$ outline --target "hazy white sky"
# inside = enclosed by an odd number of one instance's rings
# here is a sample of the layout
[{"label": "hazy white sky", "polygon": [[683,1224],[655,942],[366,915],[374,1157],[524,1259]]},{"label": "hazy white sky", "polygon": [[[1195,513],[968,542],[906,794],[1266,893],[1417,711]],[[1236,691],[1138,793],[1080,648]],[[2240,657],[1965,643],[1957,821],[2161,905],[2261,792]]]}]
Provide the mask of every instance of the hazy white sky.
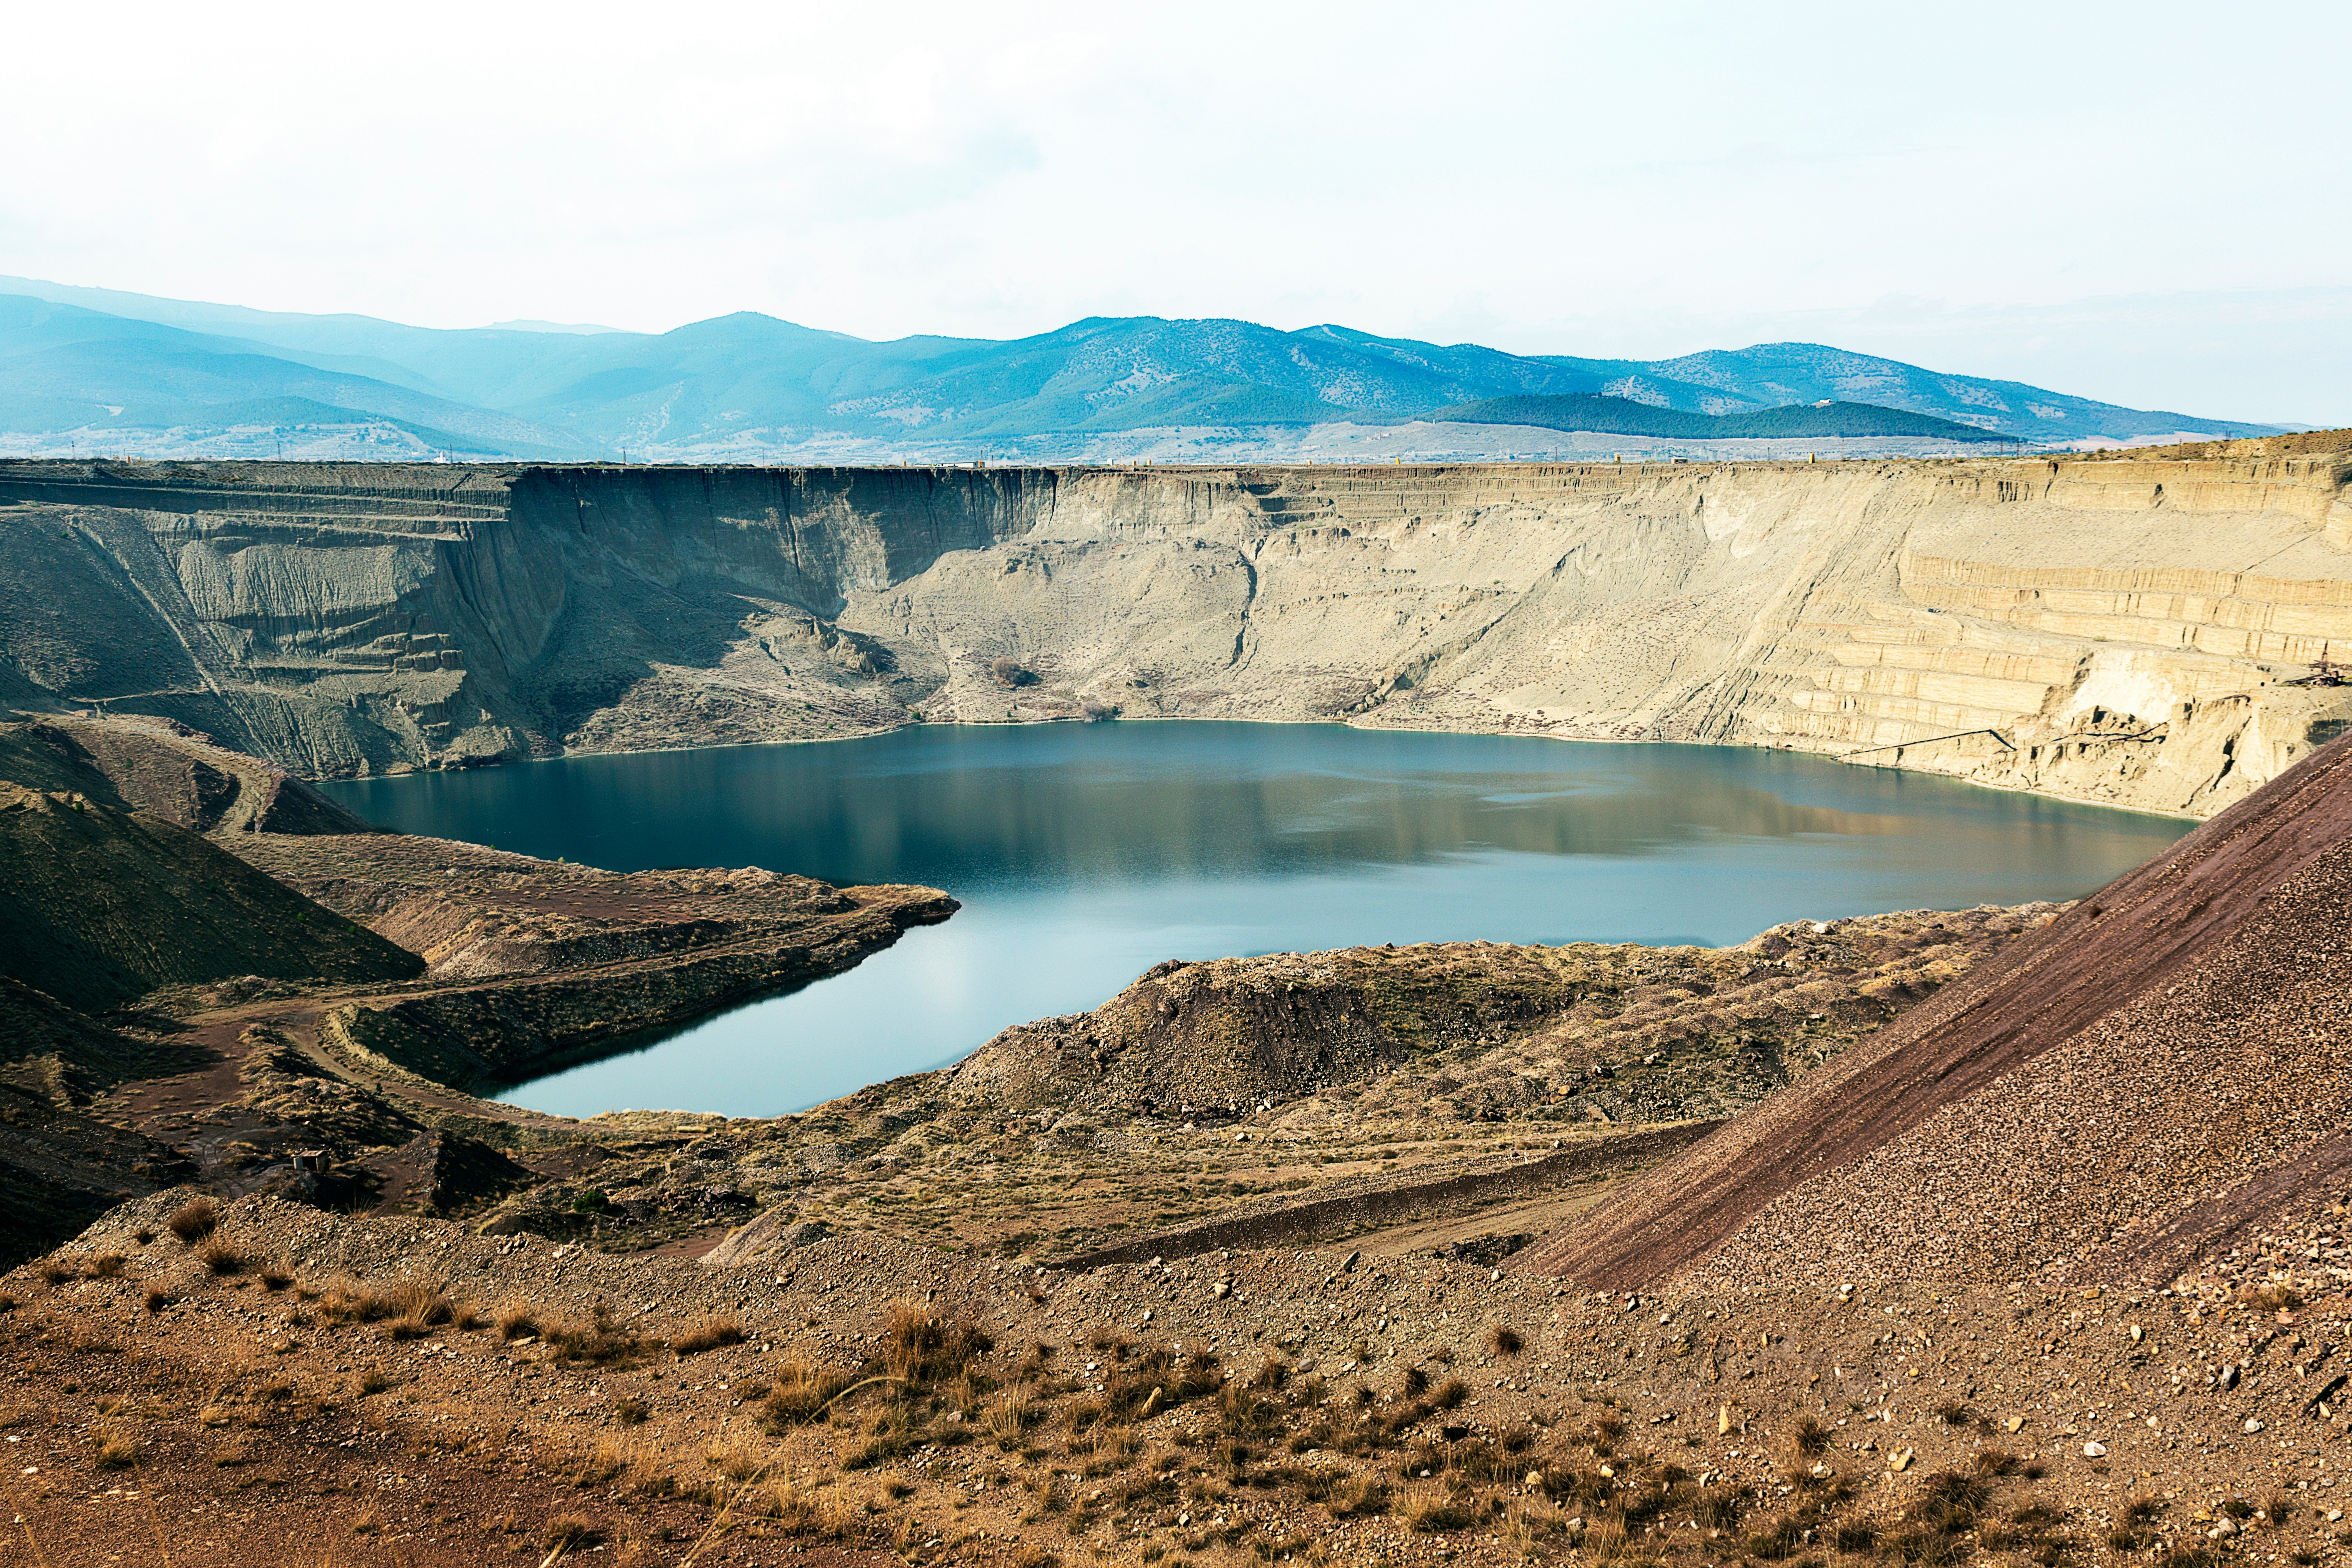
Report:
[{"label": "hazy white sky", "polygon": [[2129,403],[2241,417],[2352,422],[2352,145],[2338,78],[2352,38],[2352,6],[2133,5],[1288,5],[1261,1],[1155,8],[1026,4],[16,7],[8,44],[19,66],[0,102],[0,273],[285,310],[359,312],[449,327],[523,316],[655,330],[745,308],[862,335],[1024,335],[1088,314],[1222,315],[1557,353],[1645,357],[1794,336]]}]

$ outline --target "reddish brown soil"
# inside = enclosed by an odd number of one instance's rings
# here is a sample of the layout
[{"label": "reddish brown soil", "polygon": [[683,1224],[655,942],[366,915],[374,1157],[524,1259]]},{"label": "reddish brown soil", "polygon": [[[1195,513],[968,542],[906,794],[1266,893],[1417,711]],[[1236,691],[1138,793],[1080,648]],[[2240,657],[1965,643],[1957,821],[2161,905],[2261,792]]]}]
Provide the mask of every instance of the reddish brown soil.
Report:
[{"label": "reddish brown soil", "polygon": [[[1831,1068],[1810,1077],[1656,1171],[1532,1254],[1525,1266],[1615,1289],[1637,1287],[1690,1268],[1786,1194],[1860,1163],[1958,1103],[1982,1094],[2107,1016],[2155,998],[2252,926],[2273,895],[2352,838],[2352,745],[2341,739],[1994,959]],[[2297,894],[2292,910],[2335,928],[2347,915],[2335,889],[2311,888]]]}]

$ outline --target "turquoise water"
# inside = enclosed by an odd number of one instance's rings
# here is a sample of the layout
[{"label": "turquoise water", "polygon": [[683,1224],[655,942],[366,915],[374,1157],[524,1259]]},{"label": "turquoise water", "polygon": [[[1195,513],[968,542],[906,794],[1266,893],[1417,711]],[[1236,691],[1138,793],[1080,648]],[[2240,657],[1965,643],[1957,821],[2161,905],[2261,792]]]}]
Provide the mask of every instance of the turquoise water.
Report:
[{"label": "turquoise water", "polygon": [[504,1100],[565,1115],[633,1107],[773,1115],[961,1058],[1006,1025],[1096,1006],[1158,961],[1430,941],[1735,942],[1786,920],[2074,897],[2097,889],[2194,825],[1769,751],[1190,721],[918,728],[852,742],[608,756],[330,784],[333,795],[380,825],[621,869],[754,865],[843,882],[913,882],[944,888],[965,906],[944,925],[915,931],[850,973],[707,1019],[647,1047],[562,1070],[501,1092]]}]

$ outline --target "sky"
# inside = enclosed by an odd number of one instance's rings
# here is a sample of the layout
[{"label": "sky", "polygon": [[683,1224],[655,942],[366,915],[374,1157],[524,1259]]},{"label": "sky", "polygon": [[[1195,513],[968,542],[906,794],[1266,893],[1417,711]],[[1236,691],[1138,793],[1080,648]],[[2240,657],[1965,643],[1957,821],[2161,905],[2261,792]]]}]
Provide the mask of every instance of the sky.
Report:
[{"label": "sky", "polygon": [[2206,5],[1575,5],[1193,4],[1180,7],[971,4],[90,7],[47,2],[11,15],[11,55],[53,68],[13,72],[0,119],[0,273],[283,310],[356,312],[439,327],[526,318],[656,331],[743,309],[866,337],[1027,335],[1088,315],[1225,316],[1558,353],[1646,358],[1797,338],[2127,404],[2240,418],[2352,425],[2352,151],[2336,77],[2352,39],[2352,6],[2274,3],[2235,20]]}]

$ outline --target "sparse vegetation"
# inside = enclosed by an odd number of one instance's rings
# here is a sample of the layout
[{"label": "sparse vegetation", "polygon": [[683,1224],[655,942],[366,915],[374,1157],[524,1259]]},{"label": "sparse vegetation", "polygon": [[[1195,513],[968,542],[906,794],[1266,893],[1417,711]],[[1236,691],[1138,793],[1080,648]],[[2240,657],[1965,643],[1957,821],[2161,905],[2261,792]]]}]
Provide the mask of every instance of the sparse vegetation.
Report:
[{"label": "sparse vegetation", "polygon": [[714,1315],[704,1319],[671,1342],[671,1347],[679,1357],[692,1356],[720,1348],[743,1343],[748,1336],[740,1320],[730,1315]]},{"label": "sparse vegetation", "polygon": [[197,1258],[209,1274],[217,1277],[230,1277],[243,1274],[249,1267],[249,1260],[242,1252],[215,1239],[207,1242],[197,1251]]},{"label": "sparse vegetation", "polygon": [[167,1228],[184,1243],[193,1246],[212,1235],[218,1224],[217,1211],[209,1198],[199,1196],[182,1205],[167,1220]]}]

